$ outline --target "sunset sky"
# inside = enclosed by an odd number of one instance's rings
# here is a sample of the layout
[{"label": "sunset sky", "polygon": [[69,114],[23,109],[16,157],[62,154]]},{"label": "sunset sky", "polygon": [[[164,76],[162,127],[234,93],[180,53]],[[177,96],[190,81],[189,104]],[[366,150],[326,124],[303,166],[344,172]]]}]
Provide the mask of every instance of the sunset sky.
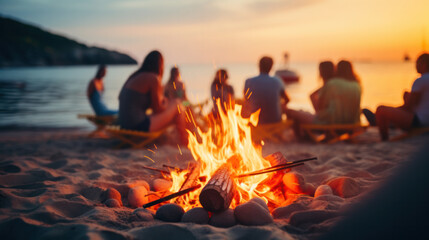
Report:
[{"label": "sunset sky", "polygon": [[255,62],[261,55],[268,54],[279,60],[284,51],[289,51],[292,61],[308,61],[346,57],[353,60],[401,60],[406,52],[413,58],[424,50],[429,51],[429,0],[234,0],[230,1],[212,0],[102,0],[71,1],[67,0],[0,0],[0,14],[35,24],[53,32],[63,34],[90,45],[96,45],[128,53],[139,61],[152,49],[159,49],[170,61],[179,63],[242,62]]}]

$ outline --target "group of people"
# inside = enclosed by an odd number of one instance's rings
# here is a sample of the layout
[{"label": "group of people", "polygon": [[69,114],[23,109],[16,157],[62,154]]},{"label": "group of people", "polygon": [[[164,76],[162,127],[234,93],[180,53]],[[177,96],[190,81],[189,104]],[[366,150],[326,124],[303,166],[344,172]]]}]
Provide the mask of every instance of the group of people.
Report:
[{"label": "group of people", "polygon": [[[360,123],[362,86],[357,75],[354,71],[351,62],[344,60],[339,61],[336,67],[332,61],[324,61],[319,64],[319,73],[323,83],[322,87],[313,92],[310,96],[314,109],[314,114],[300,110],[290,109],[287,105],[289,101],[285,86],[281,80],[269,75],[273,65],[272,57],[263,56],[259,62],[259,75],[246,80],[244,89],[243,110],[243,117],[248,117],[251,113],[260,110],[259,124],[273,123],[282,121],[282,115],[286,114],[287,118],[294,121],[294,133],[298,138],[302,137],[299,125],[312,123],[319,124],[351,124]],[[186,144],[187,138],[185,114],[181,114],[190,103],[187,99],[185,85],[181,80],[179,68],[175,66],[171,70],[169,79],[166,85],[162,87],[162,80],[164,68],[164,60],[162,54],[158,51],[152,51],[147,55],[139,69],[129,76],[122,88],[119,95],[119,111],[109,110],[100,99],[104,89],[103,78],[107,72],[105,66],[100,66],[95,77],[89,83],[87,92],[88,98],[96,114],[101,116],[106,115],[118,114],[118,122],[121,128],[150,132],[160,130],[170,124],[175,123],[182,144]],[[411,93],[404,94],[404,105],[398,108],[383,106],[378,107],[373,119],[368,117],[371,123],[378,125],[382,140],[388,140],[388,128],[392,124],[406,130],[416,126],[429,126],[429,54],[425,53],[418,58],[416,66],[417,70],[422,76],[414,82]],[[228,82],[228,73],[224,68],[216,71],[210,90],[214,105],[212,113],[215,118],[223,111],[235,105],[234,89]],[[365,116],[370,116],[371,112],[367,109]],[[147,114],[148,109],[152,109],[152,114]]]}]

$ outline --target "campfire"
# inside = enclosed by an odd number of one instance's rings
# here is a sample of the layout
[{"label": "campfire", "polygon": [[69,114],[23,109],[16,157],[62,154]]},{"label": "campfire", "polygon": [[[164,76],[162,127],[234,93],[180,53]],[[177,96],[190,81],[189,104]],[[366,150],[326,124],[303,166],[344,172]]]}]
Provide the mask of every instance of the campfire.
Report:
[{"label": "campfire", "polygon": [[256,197],[263,199],[270,207],[275,208],[285,201],[282,184],[283,173],[293,167],[301,165],[306,161],[316,159],[311,158],[293,162],[288,162],[281,153],[277,152],[264,158],[262,154],[262,148],[263,142],[258,143],[252,142],[251,131],[251,126],[257,126],[260,111],[253,113],[248,119],[241,116],[242,105],[228,106],[226,112],[219,111],[219,119],[211,119],[212,126],[204,133],[199,127],[196,134],[189,132],[189,142],[188,146],[195,160],[186,170],[176,169],[169,172],[173,184],[170,190],[172,194],[144,205],[144,209],[166,201],[177,203],[186,211],[193,208],[202,207],[211,212],[220,212],[229,208],[233,208]]}]

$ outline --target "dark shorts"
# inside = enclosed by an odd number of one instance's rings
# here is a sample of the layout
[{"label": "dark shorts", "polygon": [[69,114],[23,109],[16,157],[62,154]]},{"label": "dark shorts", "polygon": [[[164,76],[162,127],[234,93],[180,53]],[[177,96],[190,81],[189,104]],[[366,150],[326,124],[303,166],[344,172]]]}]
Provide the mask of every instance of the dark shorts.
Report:
[{"label": "dark shorts", "polygon": [[150,122],[150,117],[146,117],[138,126],[137,124],[136,130],[144,131],[145,132],[149,132]]},{"label": "dark shorts", "polygon": [[421,123],[417,115],[415,114],[413,119],[412,122],[412,126],[413,128],[417,128],[421,126]]}]

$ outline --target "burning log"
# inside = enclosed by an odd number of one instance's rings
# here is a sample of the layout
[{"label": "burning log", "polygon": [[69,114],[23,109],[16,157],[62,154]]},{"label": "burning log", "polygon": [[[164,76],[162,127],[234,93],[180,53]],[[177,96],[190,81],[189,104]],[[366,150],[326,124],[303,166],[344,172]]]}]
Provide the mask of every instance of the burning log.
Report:
[{"label": "burning log", "polygon": [[[190,164],[189,169],[190,167],[190,171],[182,185],[180,189],[178,190],[180,191],[184,189],[188,188],[195,185],[199,177],[200,171],[200,165],[197,161],[197,163]],[[181,198],[177,198],[175,202],[178,203],[183,202],[183,197],[179,197]]]},{"label": "burning log", "polygon": [[199,200],[202,206],[207,210],[213,212],[219,212],[228,209],[235,194],[236,188],[235,183],[232,177],[232,170],[230,164],[224,164],[218,168],[206,185],[202,190],[199,196]]}]

